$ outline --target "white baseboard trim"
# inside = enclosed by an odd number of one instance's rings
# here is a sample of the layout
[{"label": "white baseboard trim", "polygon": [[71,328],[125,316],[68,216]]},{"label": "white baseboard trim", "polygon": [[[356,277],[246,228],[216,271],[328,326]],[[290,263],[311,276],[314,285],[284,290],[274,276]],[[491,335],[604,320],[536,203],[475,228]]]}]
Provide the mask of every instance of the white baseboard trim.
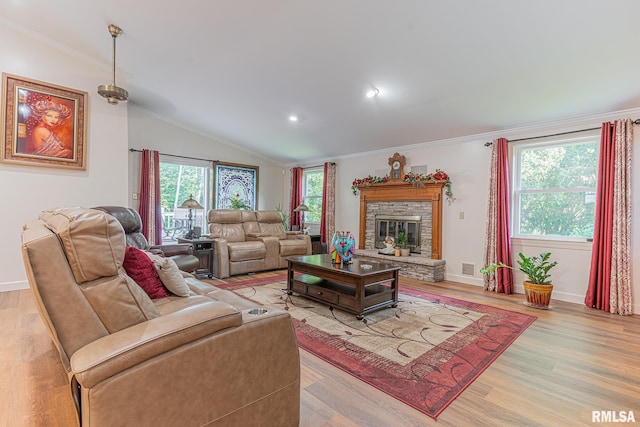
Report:
[{"label": "white baseboard trim", "polygon": [[[558,289],[554,289],[551,296],[552,302],[554,299],[556,300],[578,304],[584,304],[585,295],[582,295],[571,293],[559,291]],[[516,289],[516,293],[520,293],[524,294],[524,288],[522,284],[516,284],[515,289]]]},{"label": "white baseboard trim", "polygon": [[[559,291],[555,288],[552,292],[551,304],[553,307],[553,300],[555,300],[572,303],[585,306],[584,305],[585,294],[578,294]],[[516,293],[524,294],[524,288],[522,284],[516,284],[515,289]],[[640,304],[633,304],[633,311],[634,315],[640,314]]]},{"label": "white baseboard trim", "polygon": [[0,283],[0,292],[5,292],[19,290],[28,289],[29,287],[28,282],[25,280],[26,281],[8,282]]},{"label": "white baseboard trim", "polygon": [[467,275],[461,275],[446,273],[445,271],[445,280],[460,283],[483,287],[483,279],[479,278],[471,277]]},{"label": "white baseboard trim", "polygon": [[[580,295],[576,294],[559,291],[554,288],[552,296],[552,300],[555,299],[561,301],[579,304],[584,304],[584,295]],[[446,280],[483,287],[484,286],[483,279],[475,278],[463,275],[447,274],[445,276]],[[524,288],[521,283],[516,285],[514,290],[516,294],[524,294]],[[634,306],[634,312],[636,312]]]},{"label": "white baseboard trim", "polygon": [[[552,295],[552,304],[554,300],[584,305],[584,301],[585,295],[559,291],[560,290],[554,289]],[[460,275],[445,273],[445,280],[482,287],[484,286],[483,279],[471,277],[464,275]],[[521,283],[515,285],[514,293],[524,295],[524,288]],[[633,311],[636,314],[640,314],[640,304],[634,304]]]}]

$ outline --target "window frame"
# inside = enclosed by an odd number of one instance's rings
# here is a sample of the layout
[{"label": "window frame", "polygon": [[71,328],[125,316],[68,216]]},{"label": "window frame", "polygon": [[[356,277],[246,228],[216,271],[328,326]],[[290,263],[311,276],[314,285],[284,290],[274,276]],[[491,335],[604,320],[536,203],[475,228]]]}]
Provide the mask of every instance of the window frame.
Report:
[{"label": "window frame", "polygon": [[554,188],[556,189],[528,189],[524,190],[520,188],[521,178],[521,155],[524,150],[532,148],[557,146],[578,144],[588,142],[594,142],[596,149],[596,174],[598,166],[600,143],[599,145],[600,135],[598,131],[594,130],[586,134],[574,137],[549,137],[535,141],[522,141],[509,144],[509,155],[511,171],[511,235],[512,239],[528,240],[541,240],[563,242],[591,242],[594,237],[551,235],[536,235],[520,233],[521,199],[523,194],[548,193],[589,192],[596,192],[596,187]]},{"label": "window frame", "polygon": [[[318,199],[318,204],[320,207],[320,211],[322,211],[322,205],[324,182],[324,167],[315,167],[313,168],[307,168],[303,169],[302,178],[302,203],[308,206],[310,205],[308,202],[309,199]],[[321,187],[320,194],[316,195],[308,195],[307,192],[308,187],[307,184],[309,175],[315,175],[317,174],[321,175],[323,180],[323,186]],[[307,212],[303,212],[305,225],[310,225],[319,226],[322,221],[310,221],[307,217]]]},{"label": "window frame", "polygon": [[[160,154],[160,164],[169,164],[190,167],[202,168],[205,172],[205,176],[203,185],[202,194],[199,198],[197,194],[193,195],[195,200],[199,202],[204,210],[193,210],[193,226],[199,226],[202,230],[206,230],[207,225],[206,216],[208,211],[212,205],[212,198],[213,170],[209,161],[185,158],[169,155]],[[176,210],[186,199],[176,200],[174,211],[169,215],[174,215]],[[163,227],[165,223],[164,212],[163,214]],[[167,239],[164,236],[163,240]]]}]

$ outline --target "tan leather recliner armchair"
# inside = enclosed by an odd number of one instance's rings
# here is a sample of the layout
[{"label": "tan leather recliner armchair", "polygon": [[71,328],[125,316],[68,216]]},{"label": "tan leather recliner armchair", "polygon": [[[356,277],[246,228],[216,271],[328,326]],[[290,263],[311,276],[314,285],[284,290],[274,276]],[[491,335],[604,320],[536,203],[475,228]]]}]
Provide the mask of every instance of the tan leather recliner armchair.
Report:
[{"label": "tan leather recliner armchair", "polygon": [[92,208],[103,211],[115,217],[122,226],[125,233],[126,244],[143,250],[148,250],[160,253],[165,257],[169,257],[175,261],[179,269],[188,272],[193,272],[197,270],[200,264],[200,260],[194,255],[190,244],[171,244],[155,245],[151,246],[142,232],[142,221],[138,212],[131,208],[118,206],[101,206]]},{"label": "tan leather recliner armchair", "polygon": [[287,312],[269,308],[262,314],[256,314],[257,304],[184,274],[191,291],[188,297],[172,296],[153,301],[121,268],[125,252],[125,238],[121,227],[113,217],[97,210],[81,208],[64,208],[40,213],[39,219],[25,225],[22,235],[22,250],[28,279],[42,317],[59,352],[62,363],[68,374],[82,426],[297,426],[299,422],[300,376],[299,354],[291,319]]}]

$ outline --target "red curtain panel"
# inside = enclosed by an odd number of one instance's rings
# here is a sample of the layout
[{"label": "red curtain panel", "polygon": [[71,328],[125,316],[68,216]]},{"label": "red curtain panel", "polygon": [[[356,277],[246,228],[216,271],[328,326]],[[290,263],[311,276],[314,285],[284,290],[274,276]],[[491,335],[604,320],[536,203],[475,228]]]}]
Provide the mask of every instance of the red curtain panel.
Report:
[{"label": "red curtain panel", "polygon": [[160,164],[158,151],[143,149],[142,154],[139,206],[138,211],[141,217],[143,226],[142,233],[147,239],[150,245],[158,245],[162,244],[162,217],[160,193]]}]

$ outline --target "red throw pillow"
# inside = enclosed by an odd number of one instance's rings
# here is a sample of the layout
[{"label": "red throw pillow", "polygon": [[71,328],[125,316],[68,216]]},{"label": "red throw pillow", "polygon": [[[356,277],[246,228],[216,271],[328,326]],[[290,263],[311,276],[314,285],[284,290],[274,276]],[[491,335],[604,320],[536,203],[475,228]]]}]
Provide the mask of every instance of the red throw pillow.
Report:
[{"label": "red throw pillow", "polygon": [[150,298],[154,299],[166,297],[170,295],[168,291],[163,285],[150,259],[142,250],[128,246],[126,249],[123,266],[129,276],[148,294]]}]

